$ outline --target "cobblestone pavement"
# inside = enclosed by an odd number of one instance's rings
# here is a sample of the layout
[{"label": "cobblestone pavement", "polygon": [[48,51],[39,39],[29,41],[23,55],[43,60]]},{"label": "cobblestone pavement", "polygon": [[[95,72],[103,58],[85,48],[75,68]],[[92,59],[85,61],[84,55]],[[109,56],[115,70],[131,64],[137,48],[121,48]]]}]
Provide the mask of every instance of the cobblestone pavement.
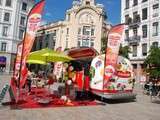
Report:
[{"label": "cobblestone pavement", "polygon": [[[137,86],[136,92],[138,93],[137,98],[137,100],[133,102],[129,101],[118,102],[107,102],[106,105],[100,106],[102,105],[97,106],[77,107],[65,107],[51,108],[33,109],[13,110],[12,110],[8,107],[1,106],[0,109],[0,120],[160,120],[160,101],[154,102],[156,103],[151,103],[149,97],[145,95],[142,94],[142,90],[138,87]],[[1,91],[3,85],[8,82],[10,76],[6,75],[0,75],[0,89]]]}]

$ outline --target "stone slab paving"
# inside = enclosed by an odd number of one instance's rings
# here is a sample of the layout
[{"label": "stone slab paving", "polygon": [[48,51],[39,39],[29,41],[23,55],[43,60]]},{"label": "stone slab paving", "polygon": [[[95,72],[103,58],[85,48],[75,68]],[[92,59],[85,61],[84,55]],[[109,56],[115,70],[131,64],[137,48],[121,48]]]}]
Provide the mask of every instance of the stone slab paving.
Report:
[{"label": "stone slab paving", "polygon": [[[138,87],[137,86],[136,91],[138,93],[137,98],[137,100],[133,102],[129,101],[121,102],[107,102],[106,105],[79,107],[65,107],[51,108],[33,109],[13,110],[12,110],[8,107],[1,106],[0,109],[0,120],[160,120],[160,100],[155,103],[151,103],[149,97],[145,95],[142,94],[142,90]],[[9,76],[7,75],[0,75],[0,89],[1,91],[3,85],[8,81],[9,81]]]}]

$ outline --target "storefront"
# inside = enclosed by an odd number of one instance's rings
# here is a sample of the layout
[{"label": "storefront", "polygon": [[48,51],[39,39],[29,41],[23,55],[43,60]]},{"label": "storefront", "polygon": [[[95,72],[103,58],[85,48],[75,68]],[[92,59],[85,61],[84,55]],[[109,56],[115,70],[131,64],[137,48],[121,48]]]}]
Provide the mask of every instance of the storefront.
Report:
[{"label": "storefront", "polygon": [[7,58],[4,56],[0,56],[0,72],[4,72],[6,68],[6,64]]}]

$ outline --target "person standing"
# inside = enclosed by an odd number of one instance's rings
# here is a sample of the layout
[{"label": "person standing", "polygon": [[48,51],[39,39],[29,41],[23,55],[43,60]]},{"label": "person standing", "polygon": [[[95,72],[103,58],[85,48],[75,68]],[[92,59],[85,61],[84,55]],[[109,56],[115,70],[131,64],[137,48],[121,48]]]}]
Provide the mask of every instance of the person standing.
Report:
[{"label": "person standing", "polygon": [[28,72],[27,81],[28,92],[30,93],[31,92],[31,88],[32,78],[32,74],[29,70]]}]

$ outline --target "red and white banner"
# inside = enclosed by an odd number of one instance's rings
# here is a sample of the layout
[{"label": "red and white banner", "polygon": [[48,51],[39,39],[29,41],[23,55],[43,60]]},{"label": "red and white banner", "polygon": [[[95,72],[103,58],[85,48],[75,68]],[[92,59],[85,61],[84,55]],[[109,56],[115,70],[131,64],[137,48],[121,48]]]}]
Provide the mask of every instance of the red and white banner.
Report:
[{"label": "red and white banner", "polygon": [[[61,62],[56,62],[55,61],[54,66],[53,74],[56,75],[57,80],[62,77],[63,63]],[[62,47],[58,47],[56,50],[56,51],[61,52],[62,52]]]},{"label": "red and white banner", "polygon": [[42,0],[39,2],[33,7],[28,15],[27,25],[26,28],[26,32],[24,38],[24,39],[19,45],[18,43],[17,54],[15,64],[14,74],[13,75],[15,81],[16,79],[17,85],[17,86],[21,88],[25,84],[27,76],[27,72],[26,63],[27,58],[32,48],[35,38],[36,32],[39,27],[41,21],[43,9],[45,4],[45,0]]},{"label": "red and white banner", "polygon": [[22,42],[18,44],[17,47],[17,54],[15,62],[14,71],[13,75],[14,77],[17,81],[18,82],[19,77],[20,73],[19,75],[21,61],[22,51],[23,42]]},{"label": "red and white banner", "polygon": [[118,61],[118,56],[120,44],[122,41],[122,34],[124,29],[124,25],[123,24],[119,24],[121,25],[114,26],[110,31],[108,35],[108,40],[106,52],[105,61],[104,82],[104,88],[106,87],[108,86],[106,86],[109,80],[112,76],[113,75],[114,75],[116,71],[115,67],[116,69],[117,59]]},{"label": "red and white banner", "polygon": [[28,18],[26,33],[24,39],[23,43],[22,56],[21,68],[20,75],[21,73],[20,77],[21,75],[20,83],[20,87],[21,87],[25,84],[27,75],[26,68],[26,60],[32,48],[35,38],[36,32],[38,29],[41,21],[43,8],[44,8],[45,0],[41,0],[40,2],[36,4],[30,12]]}]

